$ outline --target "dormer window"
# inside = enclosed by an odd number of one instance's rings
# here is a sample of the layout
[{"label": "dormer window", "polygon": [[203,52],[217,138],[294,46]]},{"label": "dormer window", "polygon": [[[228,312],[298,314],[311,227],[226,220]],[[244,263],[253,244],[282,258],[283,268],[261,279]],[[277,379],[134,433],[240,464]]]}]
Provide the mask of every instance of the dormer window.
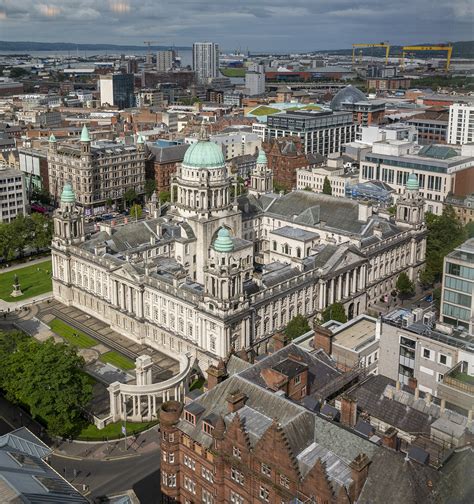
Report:
[{"label": "dormer window", "polygon": [[196,425],[196,419],[195,415],[194,415],[188,411],[185,411],[185,420],[192,424],[192,425]]},{"label": "dormer window", "polygon": [[203,421],[202,426],[202,431],[207,434],[211,436],[214,429],[214,428],[210,423]]}]

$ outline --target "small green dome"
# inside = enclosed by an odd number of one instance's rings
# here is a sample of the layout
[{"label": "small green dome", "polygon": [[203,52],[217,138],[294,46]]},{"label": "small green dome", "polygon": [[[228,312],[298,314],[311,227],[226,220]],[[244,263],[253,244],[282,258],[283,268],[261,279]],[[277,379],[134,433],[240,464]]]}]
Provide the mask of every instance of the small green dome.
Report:
[{"label": "small green dome", "polygon": [[183,165],[190,168],[223,168],[225,165],[225,159],[221,147],[214,143],[213,142],[200,140],[188,148],[183,159]]},{"label": "small green dome", "polygon": [[257,160],[257,164],[267,164],[267,158],[265,153],[263,149],[260,149],[258,155]]},{"label": "small green dome", "polygon": [[83,142],[90,142],[90,138],[88,129],[86,125],[84,124],[82,129],[80,141]]},{"label": "small green dome", "polygon": [[419,190],[419,184],[417,176],[416,177],[415,173],[411,173],[408,178],[406,184],[406,189],[411,190]]},{"label": "small green dome", "polygon": [[217,238],[215,240],[213,245],[214,249],[218,252],[231,252],[234,247],[233,242],[228,229],[226,228],[220,228],[218,232]]},{"label": "small green dome", "polygon": [[63,187],[63,189],[61,195],[61,203],[74,203],[75,201],[75,194],[71,184],[67,181]]},{"label": "small green dome", "polygon": [[55,143],[56,142],[56,138],[53,133],[52,133],[49,138],[49,142],[51,143]]}]

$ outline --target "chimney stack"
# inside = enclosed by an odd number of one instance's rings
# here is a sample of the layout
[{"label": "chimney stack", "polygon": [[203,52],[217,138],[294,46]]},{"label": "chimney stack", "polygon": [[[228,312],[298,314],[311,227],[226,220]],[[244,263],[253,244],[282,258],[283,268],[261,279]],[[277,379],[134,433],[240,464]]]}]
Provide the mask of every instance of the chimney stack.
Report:
[{"label": "chimney stack", "polygon": [[446,407],[446,399],[444,398],[441,399],[440,408],[440,412],[441,414],[445,413]]},{"label": "chimney stack", "polygon": [[410,389],[410,390],[414,392],[418,385],[417,383],[417,379],[414,377],[409,377],[408,380],[408,386]]},{"label": "chimney stack", "polygon": [[420,388],[416,387],[414,392],[414,396],[415,400],[418,400],[419,398],[419,389]]},{"label": "chimney stack", "polygon": [[378,317],[376,321],[375,332],[375,339],[379,341],[382,333],[382,321],[381,317]]},{"label": "chimney stack", "polygon": [[332,350],[332,339],[333,335],[332,331],[317,324],[314,324],[314,350],[321,349],[331,356]]},{"label": "chimney stack", "polygon": [[370,461],[367,455],[361,452],[349,465],[351,469],[351,476],[353,483],[351,486],[350,491],[351,502],[356,502],[361,492],[367,478],[368,474],[368,468]]},{"label": "chimney stack", "polygon": [[227,374],[226,370],[225,365],[221,358],[216,366],[212,365],[207,369],[208,380],[207,381],[207,390],[210,390],[223,381],[227,378]]},{"label": "chimney stack", "polygon": [[241,392],[237,391],[232,393],[227,397],[228,412],[229,411],[230,413],[235,412],[242,408],[245,404],[247,399],[248,399],[246,395]]},{"label": "chimney stack", "polygon": [[341,405],[341,423],[346,426],[351,428],[355,426],[357,422],[357,401],[347,396],[343,395],[340,399]]},{"label": "chimney stack", "polygon": [[397,438],[398,431],[393,427],[389,427],[385,432],[383,436],[383,445],[388,448],[395,450],[399,449],[398,448],[398,436]]},{"label": "chimney stack", "polygon": [[286,335],[282,332],[278,332],[273,336],[274,348],[274,352],[276,352],[280,350],[285,347],[288,343],[288,339]]},{"label": "chimney stack", "polygon": [[359,201],[358,204],[358,220],[361,222],[366,223],[372,215],[372,206],[370,202],[363,201]]}]

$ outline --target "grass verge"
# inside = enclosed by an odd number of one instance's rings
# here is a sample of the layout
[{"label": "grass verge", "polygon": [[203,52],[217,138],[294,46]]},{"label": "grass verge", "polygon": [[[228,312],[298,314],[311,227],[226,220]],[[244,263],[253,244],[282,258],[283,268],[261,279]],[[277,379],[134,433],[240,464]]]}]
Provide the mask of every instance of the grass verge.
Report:
[{"label": "grass verge", "polygon": [[90,348],[98,344],[99,342],[90,336],[79,330],[69,325],[63,321],[55,317],[49,324],[51,330],[71,344],[80,348]]},{"label": "grass verge", "polygon": [[[50,260],[21,268],[0,274],[0,298],[5,301],[10,302],[19,301],[43,294],[52,291],[52,285],[51,275],[52,271],[52,262]],[[23,292],[22,296],[16,297],[10,296],[13,286],[15,273],[18,277],[20,288]]]},{"label": "grass verge", "polygon": [[121,369],[125,371],[131,370],[135,368],[135,363],[130,359],[114,351],[110,351],[105,353],[100,356],[100,360],[105,363],[108,363]]},{"label": "grass verge", "polygon": [[[110,423],[103,429],[99,430],[94,424],[89,424],[83,428],[77,437],[78,440],[91,441],[103,441],[107,439],[110,440],[123,438],[122,431],[122,422]],[[133,423],[127,422],[127,436],[142,432],[158,424],[158,420],[153,422]]]}]

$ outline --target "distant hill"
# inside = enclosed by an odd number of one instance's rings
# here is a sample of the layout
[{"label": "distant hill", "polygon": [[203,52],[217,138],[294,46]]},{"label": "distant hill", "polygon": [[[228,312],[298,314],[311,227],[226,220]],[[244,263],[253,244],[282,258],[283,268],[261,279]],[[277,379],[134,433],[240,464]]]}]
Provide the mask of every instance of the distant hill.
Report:
[{"label": "distant hill", "polygon": [[[459,58],[474,58],[474,41],[460,41],[451,43],[453,50],[452,57]],[[363,55],[372,55],[376,57],[380,56],[381,57],[385,56],[385,48],[363,48]],[[326,50],[322,50],[314,51],[317,53],[321,53],[345,55],[352,55],[352,48],[350,49]],[[439,51],[431,51],[427,52],[416,52],[416,58],[430,58],[434,56],[442,55],[443,53]],[[397,45],[392,45],[390,49],[390,57],[401,56],[403,46]],[[419,44],[406,44],[409,45],[415,45],[420,46],[422,45],[429,46],[438,45],[433,43],[421,43]],[[445,43],[440,43],[440,45],[445,45]],[[358,53],[358,48],[356,48],[356,53]]]},{"label": "distant hill", "polygon": [[[0,52],[5,51],[22,53],[30,51],[77,51],[110,51],[114,52],[127,51],[141,51],[148,50],[148,46],[123,45],[105,44],[80,44],[60,42],[52,43],[25,41],[0,41]],[[173,48],[177,50],[190,50],[192,47],[180,46],[150,46],[150,50],[161,50]]]}]

